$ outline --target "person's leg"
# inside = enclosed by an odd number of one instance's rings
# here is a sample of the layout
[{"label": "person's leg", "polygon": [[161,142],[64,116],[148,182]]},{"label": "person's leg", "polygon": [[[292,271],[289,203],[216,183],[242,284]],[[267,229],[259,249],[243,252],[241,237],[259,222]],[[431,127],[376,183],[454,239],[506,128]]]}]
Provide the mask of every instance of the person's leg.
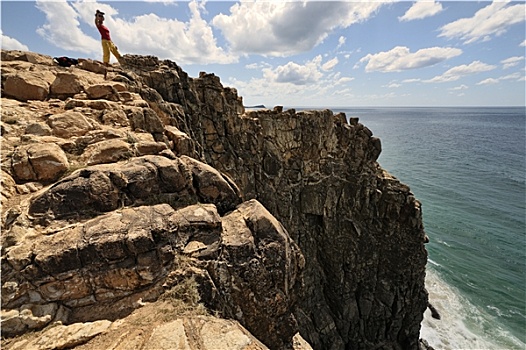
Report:
[{"label": "person's leg", "polygon": [[104,75],[104,79],[106,79],[107,73],[107,67],[109,63],[110,57],[110,46],[111,42],[107,40],[103,39],[102,38],[103,57],[103,62],[106,67]]},{"label": "person's leg", "polygon": [[116,58],[119,62],[120,64],[122,57],[118,50],[117,46],[112,42],[110,42],[109,45],[109,49],[111,52]]}]

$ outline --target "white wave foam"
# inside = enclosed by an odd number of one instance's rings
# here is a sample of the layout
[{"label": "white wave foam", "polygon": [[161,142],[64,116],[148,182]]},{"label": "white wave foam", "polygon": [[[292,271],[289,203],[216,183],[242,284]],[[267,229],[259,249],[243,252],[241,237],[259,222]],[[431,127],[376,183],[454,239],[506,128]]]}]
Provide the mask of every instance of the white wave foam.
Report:
[{"label": "white wave foam", "polygon": [[504,316],[504,313],[497,307],[491,305],[487,305],[487,308],[494,311],[496,315],[497,314],[500,317]]},{"label": "white wave foam", "polygon": [[421,330],[421,338],[427,340],[430,345],[436,349],[444,350],[475,349],[525,349],[525,344],[498,325],[496,320],[482,310],[478,309],[462,296],[453,287],[446,284],[435,271],[428,269],[426,275],[426,287],[429,293],[429,301],[437,310],[441,316],[440,320],[432,318],[430,310],[426,310]]},{"label": "white wave foam", "polygon": [[452,247],[451,246],[448,242],[438,239],[437,238],[437,242],[444,245],[448,247]]},{"label": "white wave foam", "polygon": [[428,259],[428,262],[435,266],[439,267],[440,266],[442,265],[430,259]]}]

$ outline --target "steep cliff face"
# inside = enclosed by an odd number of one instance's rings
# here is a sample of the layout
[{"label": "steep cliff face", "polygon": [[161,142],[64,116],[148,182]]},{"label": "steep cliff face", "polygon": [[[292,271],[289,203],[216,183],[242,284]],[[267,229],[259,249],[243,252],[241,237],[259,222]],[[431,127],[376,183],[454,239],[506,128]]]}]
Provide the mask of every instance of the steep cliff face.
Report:
[{"label": "steep cliff face", "polygon": [[[186,274],[197,275],[202,301],[224,316],[234,318],[266,345],[276,349],[290,347],[296,329],[316,349],[418,349],[420,323],[428,301],[423,281],[427,257],[420,205],[408,188],[383,170],[376,161],[381,151],[381,143],[359,120],[329,111],[262,110],[246,112],[235,89],[223,87],[218,77],[204,73],[192,79],[175,63],[142,56],[126,56],[126,65],[109,74],[111,81],[101,81],[101,66],[90,60],[73,69],[54,68],[45,56],[3,51],[2,84],[4,95],[33,102],[23,103],[3,99],[2,148],[2,203],[5,207],[2,261],[2,307],[11,313],[7,320],[13,334],[26,330],[39,321],[42,328],[54,319],[71,322],[120,317],[107,306],[118,301],[120,310],[137,308],[137,299],[154,300]],[[178,262],[182,255],[192,268],[183,273]],[[22,74],[25,87],[7,82]],[[61,176],[71,168],[80,169],[65,177]]]},{"label": "steep cliff face", "polygon": [[[193,136],[197,143],[195,150],[209,164],[231,176],[238,185],[245,198],[256,198],[283,223],[304,254],[306,259],[305,284],[302,301],[296,312],[302,334],[315,348],[336,349],[348,348],[359,349],[379,348],[388,349],[417,349],[420,324],[427,302],[427,293],[424,286],[425,267],[427,256],[420,204],[414,197],[409,188],[381,169],[376,160],[381,150],[380,140],[373,137],[371,131],[353,118],[348,122],[345,115],[335,115],[330,111],[304,111],[284,110],[242,112],[242,103],[235,90],[222,87],[218,77],[204,73],[186,84],[184,75],[178,72],[180,79],[165,90],[158,81],[149,83],[165,100],[183,106],[187,120],[177,126]],[[138,75],[152,78],[152,73],[136,69]],[[137,57],[135,66],[140,67],[142,58]]]}]

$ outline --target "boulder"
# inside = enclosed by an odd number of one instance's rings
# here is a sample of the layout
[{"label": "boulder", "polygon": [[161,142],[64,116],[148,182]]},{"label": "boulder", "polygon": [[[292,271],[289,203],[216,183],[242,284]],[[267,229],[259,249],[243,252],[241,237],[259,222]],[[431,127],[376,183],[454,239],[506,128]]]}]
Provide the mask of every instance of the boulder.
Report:
[{"label": "boulder", "polygon": [[119,83],[102,83],[100,84],[96,84],[89,86],[86,90],[87,94],[90,99],[108,99],[118,101],[119,97],[118,92],[126,89],[123,84]]},{"label": "boulder", "polygon": [[44,65],[53,66],[54,65],[52,57],[47,55],[39,54],[34,52],[14,50],[1,50],[1,60],[5,62],[6,61],[23,61],[35,64],[40,64]]},{"label": "boulder", "polygon": [[149,141],[151,142],[145,141],[147,142],[140,142],[134,145],[136,151],[139,156],[145,155],[149,155],[158,154],[167,149],[167,147],[165,143],[161,142]]},{"label": "boulder", "polygon": [[47,125],[43,123],[34,123],[27,125],[25,129],[25,134],[30,134],[40,136],[49,136],[53,133],[52,132],[51,128]]},{"label": "boulder", "polygon": [[[205,260],[218,259],[222,241],[222,225],[221,218],[215,205],[209,204],[198,204],[189,206],[179,210],[170,218],[177,224],[179,241],[178,246],[185,255]],[[199,227],[198,231],[194,230]]]},{"label": "boulder", "polygon": [[199,202],[204,203],[214,203],[221,214],[234,209],[241,201],[237,187],[214,169],[188,157],[172,159],[152,155],[132,158],[126,163],[94,165],[78,171],[62,179],[46,191],[32,199],[29,210],[31,215],[42,218],[57,219],[72,217],[88,217],[116,209],[122,202],[128,205],[144,203],[156,204],[165,201],[170,202],[174,207],[178,207]]},{"label": "boulder", "polygon": [[64,138],[70,138],[76,136],[80,136],[85,135],[88,131],[93,130],[99,128],[98,123],[93,120],[88,118],[80,112],[71,111],[67,111],[62,113],[51,116],[47,121],[53,132],[53,135]]},{"label": "boulder", "polygon": [[81,78],[78,74],[76,74],[69,72],[59,72],[50,87],[50,92],[52,96],[57,96],[62,98],[71,97],[83,91],[85,82]]},{"label": "boulder", "polygon": [[10,75],[6,77],[4,85],[4,91],[5,95],[15,98],[21,101],[34,100],[45,100],[48,96],[50,89],[50,84],[54,79],[54,75],[50,73],[38,71],[34,72],[27,72],[23,71],[15,75]]},{"label": "boulder", "polygon": [[186,164],[193,174],[193,180],[200,200],[206,203],[216,203],[220,212],[223,213],[227,212],[240,203],[240,192],[234,182],[225,175],[208,165],[187,156],[181,156],[180,159]]},{"label": "boulder", "polygon": [[100,100],[86,100],[82,99],[72,98],[66,101],[65,109],[68,110],[76,108],[76,107],[107,111],[108,110],[120,110],[121,108],[119,104],[115,102],[102,99]]},{"label": "boulder", "polygon": [[130,144],[120,139],[116,139],[112,140],[107,140],[95,143],[86,148],[82,157],[87,165],[93,165],[98,164],[111,163],[130,158],[133,154],[133,152]]},{"label": "boulder", "polygon": [[[128,137],[129,133],[126,133],[126,131],[119,128],[103,128],[90,131],[88,131],[85,135],[77,137],[74,139],[74,143],[77,148],[77,153],[84,153],[87,147],[96,143],[108,140],[112,140],[119,139],[126,140],[126,142],[131,143]],[[73,142],[71,139],[70,142]]]},{"label": "boulder", "polygon": [[161,134],[164,133],[164,125],[158,115],[152,109],[147,107],[143,108],[137,107],[129,107],[125,109],[130,123],[130,125],[133,130],[143,130],[152,133],[157,133]]},{"label": "boulder", "polygon": [[118,92],[118,94],[119,100],[125,103],[131,102],[137,99],[138,99],[136,94],[128,91],[121,91],[123,92]]},{"label": "boulder", "polygon": [[185,133],[173,126],[169,125],[165,127],[165,133],[167,137],[173,144],[173,148],[174,152],[178,155],[183,155],[192,156],[193,154],[194,143],[192,139]]},{"label": "boulder", "polygon": [[106,68],[102,62],[88,59],[84,59],[86,60],[81,60],[77,66],[77,67],[87,71],[99,74],[103,74],[106,72]]},{"label": "boulder", "polygon": [[38,181],[48,183],[56,180],[69,168],[69,163],[66,154],[57,144],[33,144],[17,147],[12,157],[12,167],[14,176],[17,181]]},{"label": "boulder", "polygon": [[129,126],[129,122],[125,112],[122,110],[108,110],[103,113],[101,119],[103,123],[103,124],[108,125],[124,127],[128,127]]}]

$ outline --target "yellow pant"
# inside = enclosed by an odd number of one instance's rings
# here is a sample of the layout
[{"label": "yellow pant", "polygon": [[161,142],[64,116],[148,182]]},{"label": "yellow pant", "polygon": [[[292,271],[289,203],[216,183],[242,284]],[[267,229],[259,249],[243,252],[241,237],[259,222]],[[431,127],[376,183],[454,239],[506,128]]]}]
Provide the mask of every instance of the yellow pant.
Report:
[{"label": "yellow pant", "polygon": [[110,51],[119,61],[121,58],[121,56],[116,46],[112,41],[108,40],[102,39],[103,57],[103,62],[105,63],[109,63],[110,57]]}]

